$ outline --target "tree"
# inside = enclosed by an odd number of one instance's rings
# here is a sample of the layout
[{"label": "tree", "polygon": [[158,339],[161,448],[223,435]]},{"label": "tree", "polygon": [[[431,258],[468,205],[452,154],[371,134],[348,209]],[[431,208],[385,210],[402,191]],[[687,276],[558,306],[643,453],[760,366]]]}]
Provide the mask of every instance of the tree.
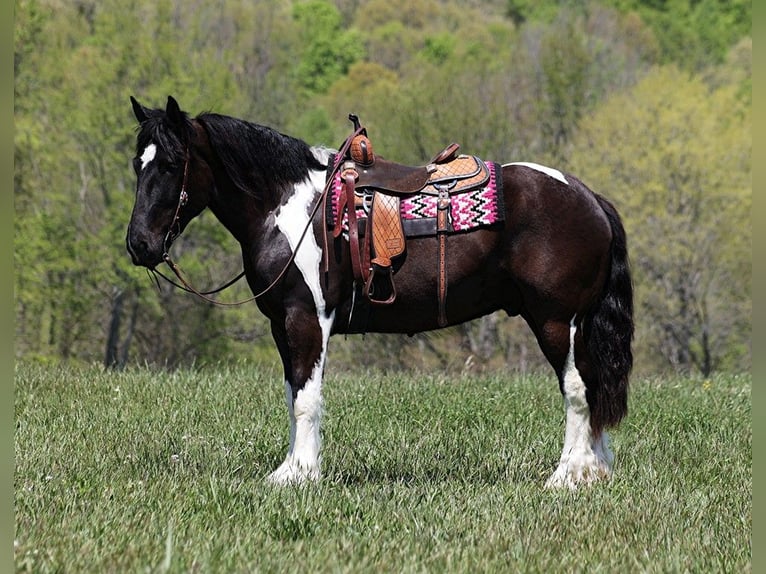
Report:
[{"label": "tree", "polygon": [[[248,312],[221,314],[188,299],[156,292],[147,277],[131,265],[124,246],[125,230],[130,212],[134,179],[129,161],[134,151],[134,122],[127,97],[132,94],[159,102],[173,92],[191,112],[203,102],[236,100],[237,93],[220,63],[220,46],[191,32],[199,28],[196,13],[179,12],[171,1],[136,3],[127,11],[123,4],[108,1],[57,6],[53,13],[32,1],[20,4],[15,53],[17,106],[15,194],[16,218],[15,246],[17,309],[17,350],[18,354],[95,360],[101,356],[109,366],[127,361],[130,345],[144,360],[169,363],[221,356],[221,350],[231,343],[230,333],[247,337]],[[226,242],[224,232],[203,218],[193,224],[194,241],[179,241],[175,249],[191,252],[188,267],[193,277],[235,275],[227,259],[199,258],[198,254],[220,248],[239,264],[239,250]],[[248,333],[260,333],[257,323]]]},{"label": "tree", "polygon": [[527,26],[552,22],[564,12],[574,9],[581,13],[595,10],[616,9],[622,13],[639,17],[652,30],[651,44],[657,46],[662,63],[673,63],[689,71],[701,71],[711,65],[722,64],[729,49],[742,37],[751,35],[751,16],[752,4],[750,0],[580,0],[563,3],[559,0],[532,1],[528,0],[506,0],[506,14],[515,24]]},{"label": "tree", "polygon": [[650,361],[655,352],[668,364],[683,371],[696,370],[704,374],[723,368],[746,369],[750,361],[750,248],[751,166],[750,105],[734,84],[711,88],[702,81],[671,66],[657,69],[630,91],[612,98],[599,110],[583,122],[572,145],[571,168],[616,203],[625,220],[636,281],[637,313],[637,346],[641,348],[643,361]]},{"label": "tree", "polygon": [[[695,85],[704,85],[716,105],[695,104],[702,121],[673,120],[661,114],[680,105],[666,90],[667,104],[636,119],[635,126],[650,126],[664,141],[643,140],[648,149],[667,154],[679,173],[710,159],[693,140],[671,155],[667,141],[687,141],[653,124],[688,126],[697,137],[722,139],[706,146],[712,154],[728,153],[729,164],[745,166],[735,132],[749,116],[751,43],[749,2],[604,0],[569,2],[409,0],[227,0],[77,0],[17,0],[14,35],[15,148],[14,153],[16,353],[20,356],[68,357],[117,365],[136,360],[165,364],[217,360],[226,355],[274,356],[267,326],[253,306],[221,312],[181,293],[156,289],[143,272],[134,268],[125,252],[124,238],[135,182],[130,165],[136,125],[126,98],[131,95],[157,107],[172,93],[192,115],[209,109],[262,123],[313,142],[336,146],[348,133],[347,113],[360,113],[379,154],[406,163],[424,162],[451,140],[458,140],[464,151],[500,161],[530,160],[566,168],[570,151],[578,154],[586,181],[602,166],[596,158],[588,165],[581,153],[620,146],[603,137],[598,149],[583,145],[576,126],[582,121],[595,141],[594,116],[619,125],[619,112],[601,112],[603,99],[616,91],[628,92],[657,61],[679,61],[684,70],[703,69]],[[731,210],[749,205],[749,189],[740,201],[707,201],[698,219],[672,221],[654,232],[673,233],[684,222],[694,249],[677,240],[677,254],[707,256],[717,273],[702,275],[689,296],[642,293],[644,304],[662,316],[662,301],[704,299],[707,307],[688,306],[687,316],[704,315],[712,335],[693,359],[723,368],[748,363],[749,302],[737,278],[750,272],[736,267],[750,234],[725,234],[717,225],[743,219]],[[519,320],[499,321],[492,317],[429,337],[380,343],[380,347],[426,366],[463,365],[466,354],[490,358],[479,363],[500,366],[537,347]],[[172,249],[194,283],[205,289],[241,270],[240,249],[210,216],[196,219]],[[608,164],[633,182],[620,193],[639,208],[652,187],[643,185],[644,169],[667,188],[669,177],[642,157],[642,148],[624,146],[635,153]],[[644,328],[638,349],[650,349],[661,333]],[[719,191],[727,186],[696,176],[690,183]],[[641,284],[647,284],[651,260],[638,263]],[[222,298],[231,300],[247,294],[244,284]],[[672,278],[673,268],[656,267],[655,277]],[[710,227],[715,241],[707,246],[700,235]],[[681,365],[693,360],[679,351],[673,361]],[[637,248],[639,253],[661,248],[660,242]],[[688,105],[690,92],[682,82],[683,101]],[[744,35],[735,48],[722,60],[725,50]],[[530,367],[537,365],[533,351],[527,355]]]},{"label": "tree", "polygon": [[364,56],[361,34],[352,29],[344,30],[341,26],[342,22],[340,12],[327,0],[309,0],[294,5],[293,16],[301,42],[297,65],[294,70],[299,85],[311,94],[324,93],[334,81],[346,73],[352,63]]},{"label": "tree", "polygon": [[640,0],[615,0],[609,3],[626,9],[635,10],[650,26],[659,44],[663,62],[668,63],[672,62],[688,71],[701,71],[712,65],[721,64],[724,60],[728,51],[740,38],[751,34],[751,18],[752,3],[748,0],[662,0],[647,3]]}]

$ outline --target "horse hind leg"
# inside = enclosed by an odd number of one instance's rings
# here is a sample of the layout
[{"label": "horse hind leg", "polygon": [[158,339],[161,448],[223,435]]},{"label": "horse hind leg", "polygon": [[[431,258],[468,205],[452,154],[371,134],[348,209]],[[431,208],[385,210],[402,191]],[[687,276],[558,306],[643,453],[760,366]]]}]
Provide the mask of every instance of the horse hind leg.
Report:
[{"label": "horse hind leg", "polygon": [[568,352],[559,376],[564,401],[566,417],[564,443],[560,460],[557,468],[546,483],[546,487],[551,488],[565,487],[575,489],[580,486],[611,477],[614,456],[609,447],[609,439],[607,433],[602,428],[594,429],[591,419],[591,408],[588,401],[586,384],[578,367],[578,363],[587,370],[588,366],[585,360],[578,361],[575,355],[576,347],[584,351],[584,345],[576,345],[582,342],[582,335],[573,318],[569,325]]}]

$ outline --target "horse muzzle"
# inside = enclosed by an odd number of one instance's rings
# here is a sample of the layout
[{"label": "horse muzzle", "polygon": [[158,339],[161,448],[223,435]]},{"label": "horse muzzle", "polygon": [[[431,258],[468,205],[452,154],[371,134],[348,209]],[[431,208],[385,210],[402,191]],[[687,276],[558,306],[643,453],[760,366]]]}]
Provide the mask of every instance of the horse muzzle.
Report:
[{"label": "horse muzzle", "polygon": [[[137,266],[142,266],[152,270],[163,261],[163,252],[162,241],[156,242],[151,242],[143,238],[137,237],[129,228],[126,237],[126,244],[127,250],[131,257],[133,264]],[[157,242],[157,245],[152,244]]]}]

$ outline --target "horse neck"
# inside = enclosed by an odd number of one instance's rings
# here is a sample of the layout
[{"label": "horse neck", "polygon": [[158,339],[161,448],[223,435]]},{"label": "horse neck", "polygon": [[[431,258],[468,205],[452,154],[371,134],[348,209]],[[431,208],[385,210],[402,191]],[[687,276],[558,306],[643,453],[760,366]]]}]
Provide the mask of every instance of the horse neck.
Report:
[{"label": "horse neck", "polygon": [[[270,230],[269,217],[292,196],[297,186],[302,183],[300,170],[302,150],[297,140],[278,134],[269,128],[234,121],[233,130],[246,130],[240,139],[224,137],[212,135],[226,122],[231,129],[230,118],[203,116],[198,121],[201,153],[211,169],[214,183],[209,203],[210,209],[221,222],[246,249],[259,249],[260,243],[268,240]],[[221,158],[222,154],[240,157],[238,167],[242,172],[233,171],[231,162],[227,168]],[[284,153],[274,151],[275,142],[285,145]],[[271,155],[261,154],[259,148],[271,150]],[[311,177],[314,166],[310,166],[306,178]],[[242,160],[243,149],[247,157],[246,162]],[[240,147],[241,141],[247,141],[244,148]],[[236,150],[231,150],[230,145],[238,146]]]},{"label": "horse neck", "polygon": [[[247,198],[234,196],[229,199],[225,193],[221,197],[212,197],[209,207],[212,212],[215,216],[233,236],[238,242],[242,243],[246,241],[249,234],[251,215],[256,213],[253,205],[249,205],[254,201]],[[220,190],[218,186],[215,187]]]},{"label": "horse neck", "polygon": [[215,216],[234,237],[238,242],[243,243],[248,240],[250,224],[258,212],[256,199],[241,192],[228,176],[212,145],[210,138],[202,122],[197,119],[193,123],[195,132],[193,136],[195,152],[207,164],[207,170],[200,179],[208,186],[207,195],[207,206]]},{"label": "horse neck", "polygon": [[261,230],[266,223],[269,209],[264,206],[262,201],[244,193],[231,183],[225,173],[215,173],[214,178],[214,189],[210,196],[209,208],[214,215],[243,247],[255,247],[255,243],[262,234]]}]

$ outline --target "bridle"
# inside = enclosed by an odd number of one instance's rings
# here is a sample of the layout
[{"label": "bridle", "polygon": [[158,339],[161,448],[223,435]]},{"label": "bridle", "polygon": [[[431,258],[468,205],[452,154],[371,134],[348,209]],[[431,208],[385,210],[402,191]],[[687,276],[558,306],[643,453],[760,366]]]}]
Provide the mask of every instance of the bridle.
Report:
[{"label": "bridle", "polygon": [[190,158],[189,148],[187,143],[185,150],[184,172],[178,201],[173,219],[164,238],[162,259],[175,274],[180,284],[174,281],[155,268],[151,271],[174,286],[184,291],[191,293],[212,304],[219,306],[238,306],[252,301],[264,295],[269,291],[280,281],[295,258],[297,250],[312,222],[316,209],[312,213],[308,223],[302,234],[298,244],[280,273],[264,290],[246,299],[234,302],[222,302],[212,298],[211,296],[224,290],[237,282],[245,276],[245,270],[241,271],[237,276],[215,289],[207,291],[201,291],[192,286],[190,282],[186,279],[180,268],[170,256],[169,251],[172,244],[181,234],[180,220],[181,212],[188,202],[189,196],[187,189]]},{"label": "bridle", "polygon": [[189,154],[188,143],[185,147],[185,157],[183,177],[179,198],[174,215],[173,219],[164,238],[163,245],[163,260],[169,259],[168,252],[174,240],[181,234],[180,223],[180,216],[181,210],[188,202],[188,194],[187,189],[189,161],[190,154]]},{"label": "bridle", "polygon": [[172,221],[168,228],[163,243],[163,252],[162,259],[170,268],[182,284],[177,283],[158,270],[153,268],[151,272],[161,277],[174,286],[184,291],[194,294],[208,302],[221,306],[233,306],[240,305],[253,300],[254,298],[232,303],[219,302],[209,296],[220,292],[237,282],[245,275],[243,271],[226,283],[215,289],[207,291],[200,291],[193,287],[183,275],[180,269],[170,256],[169,251],[172,244],[181,234],[180,217],[182,208],[187,205],[189,198],[187,189],[190,158],[188,143],[185,147],[185,156],[183,177],[178,200]]},{"label": "bridle", "polygon": [[[325,204],[328,192],[332,185],[333,177],[339,170],[344,157],[350,146],[352,139],[363,130],[359,127],[346,140],[341,148],[335,156],[332,169],[327,176],[325,185],[310,214],[307,222],[290,256],[281,271],[269,285],[258,293],[246,299],[234,302],[222,302],[209,297],[222,291],[239,281],[246,274],[244,270],[232,279],[215,289],[207,291],[200,291],[191,285],[178,266],[169,255],[169,251],[172,244],[181,234],[180,218],[182,209],[186,206],[189,200],[189,195],[187,189],[190,158],[188,143],[185,148],[185,157],[183,177],[178,201],[173,219],[164,238],[162,259],[175,274],[180,284],[171,279],[157,269],[152,269],[151,272],[159,276],[174,286],[184,291],[191,293],[212,304],[225,307],[236,306],[251,302],[265,295],[279,283],[296,257],[299,249],[320,207]],[[327,233],[325,233],[324,255],[325,259],[325,273],[328,269],[329,265],[327,258]]]}]

